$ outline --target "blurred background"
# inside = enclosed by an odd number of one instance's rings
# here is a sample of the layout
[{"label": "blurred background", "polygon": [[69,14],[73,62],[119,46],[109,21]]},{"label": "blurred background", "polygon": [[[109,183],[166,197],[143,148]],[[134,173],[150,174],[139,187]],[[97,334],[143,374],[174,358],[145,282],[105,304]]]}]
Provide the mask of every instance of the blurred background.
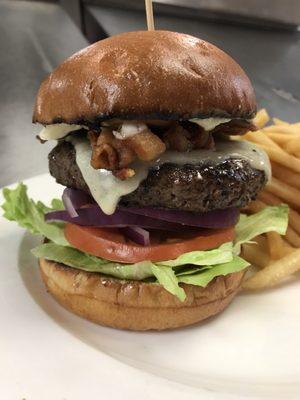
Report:
[{"label": "blurred background", "polygon": [[[49,143],[41,145],[34,138],[40,128],[31,124],[31,116],[35,95],[43,78],[62,61],[76,51],[97,40],[122,32],[146,28],[146,20],[143,0],[80,0],[40,1],[0,0],[0,133],[0,186],[5,185],[47,171],[47,155],[53,144]],[[232,56],[245,70],[251,79],[256,91],[259,107],[265,107],[271,115],[293,122],[300,120],[300,78],[299,74],[300,60],[300,0],[250,0],[246,1],[234,0],[157,0],[153,3],[156,29],[164,29],[188,33],[205,39],[220,47]]]}]

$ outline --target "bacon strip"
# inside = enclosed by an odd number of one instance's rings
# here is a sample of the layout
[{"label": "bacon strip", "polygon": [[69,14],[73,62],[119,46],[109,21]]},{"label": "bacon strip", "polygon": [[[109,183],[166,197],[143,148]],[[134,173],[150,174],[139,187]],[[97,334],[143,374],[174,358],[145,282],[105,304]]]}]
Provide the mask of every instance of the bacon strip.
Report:
[{"label": "bacon strip", "polygon": [[221,124],[211,131],[208,132],[198,125],[189,121],[174,122],[165,126],[162,132],[153,133],[149,128],[135,135],[122,140],[115,137],[111,127],[102,127],[100,131],[89,131],[88,135],[92,148],[92,152],[91,165],[96,169],[104,169],[111,170],[115,176],[122,180],[127,179],[133,176],[136,172],[128,166],[137,159],[145,161],[150,161],[157,158],[168,149],[183,152],[187,152],[196,149],[215,149],[213,134],[218,134],[233,135],[242,134],[249,131],[253,131],[257,129],[254,124],[246,120],[235,119],[226,123]]},{"label": "bacon strip", "polygon": [[248,132],[249,131],[255,131],[258,129],[257,128],[253,123],[246,120],[239,119],[235,119],[230,121],[223,124],[221,124],[214,128],[211,132],[213,134],[217,133],[221,133],[227,135],[242,135]]}]

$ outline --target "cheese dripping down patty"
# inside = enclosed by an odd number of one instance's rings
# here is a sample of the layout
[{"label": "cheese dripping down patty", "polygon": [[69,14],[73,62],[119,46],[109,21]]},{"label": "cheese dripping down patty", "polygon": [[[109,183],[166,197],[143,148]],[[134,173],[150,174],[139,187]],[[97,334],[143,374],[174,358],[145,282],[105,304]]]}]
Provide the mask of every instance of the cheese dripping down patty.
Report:
[{"label": "cheese dripping down patty", "polygon": [[234,141],[228,140],[216,141],[216,147],[215,151],[202,149],[184,153],[175,151],[166,151],[157,159],[149,162],[137,161],[131,164],[131,168],[135,169],[135,175],[127,180],[122,181],[115,177],[112,172],[104,169],[94,169],[90,164],[92,150],[89,142],[87,138],[71,135],[66,140],[72,143],[76,152],[76,162],[88,187],[94,199],[102,210],[107,215],[113,214],[121,197],[133,192],[147,176],[150,170],[154,168],[158,168],[162,165],[168,163],[180,165],[199,165],[209,163],[213,165],[229,159],[242,159],[248,161],[252,168],[264,171],[268,180],[272,174],[269,159],[265,152],[250,142],[244,141]]}]

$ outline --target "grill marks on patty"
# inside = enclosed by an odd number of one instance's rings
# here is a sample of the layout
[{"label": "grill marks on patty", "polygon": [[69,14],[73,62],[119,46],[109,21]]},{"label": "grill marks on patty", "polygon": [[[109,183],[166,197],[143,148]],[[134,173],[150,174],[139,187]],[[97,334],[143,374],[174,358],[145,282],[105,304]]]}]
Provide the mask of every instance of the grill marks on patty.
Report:
[{"label": "grill marks on patty", "polygon": [[200,166],[189,165],[179,166],[170,164],[164,165],[158,170],[153,170],[135,192],[128,195],[122,199],[122,203],[127,206],[150,206],[163,207],[198,212],[203,212],[218,209],[222,209],[230,207],[242,207],[249,203],[255,197],[265,184],[265,175],[263,171],[253,170],[247,161],[243,160],[225,160],[217,166],[208,164]]},{"label": "grill marks on patty", "polygon": [[[125,206],[150,206],[198,212],[203,212],[216,209],[222,209],[230,207],[243,207],[255,198],[266,182],[265,172],[252,168],[246,160],[238,159],[229,159],[216,165],[208,163],[201,165],[182,165],[164,164],[159,169],[149,171],[148,176],[134,192],[122,197],[121,204]],[[90,192],[76,163],[75,149],[71,143],[62,141],[49,153],[49,167],[51,175],[62,185]]]}]

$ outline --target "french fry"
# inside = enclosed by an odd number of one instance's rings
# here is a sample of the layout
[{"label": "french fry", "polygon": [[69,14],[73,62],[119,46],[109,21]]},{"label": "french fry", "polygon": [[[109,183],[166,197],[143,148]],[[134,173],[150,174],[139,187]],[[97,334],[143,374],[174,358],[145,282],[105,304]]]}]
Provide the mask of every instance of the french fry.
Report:
[{"label": "french fry", "polygon": [[263,128],[265,132],[279,132],[283,134],[294,136],[299,136],[300,132],[300,123],[297,123],[293,124],[288,124],[274,125],[270,125]]},{"label": "french fry", "polygon": [[300,152],[300,134],[299,137],[294,138],[287,142],[285,146],[285,149],[286,151],[295,155],[299,152]]},{"label": "french fry", "polygon": [[300,159],[297,158],[293,156],[282,150],[279,150],[273,146],[267,146],[261,143],[260,147],[262,147],[267,153],[272,161],[274,161],[294,171],[299,173],[300,171]]},{"label": "french fry", "polygon": [[248,279],[244,281],[242,287],[246,290],[256,290],[274,286],[279,283],[290,275],[300,270],[300,248],[264,268]]},{"label": "french fry", "polygon": [[300,214],[291,208],[289,210],[289,223],[292,228],[299,234],[300,234]]},{"label": "french fry", "polygon": [[284,248],[285,255],[289,254],[295,251],[295,248],[288,243],[285,239],[286,238],[283,238],[283,242],[284,244],[283,248]]},{"label": "french fry", "polygon": [[266,252],[262,251],[256,244],[243,244],[242,247],[242,254],[241,256],[247,261],[253,265],[260,267],[258,268],[263,268],[267,266],[268,265],[270,261],[270,257],[269,256]]},{"label": "french fry", "polygon": [[289,244],[293,246],[294,247],[300,247],[300,237],[298,233],[290,226],[288,226],[287,231],[285,237]]},{"label": "french fry", "polygon": [[271,259],[276,260],[284,256],[285,255],[284,244],[282,237],[276,232],[269,232],[265,235],[267,236],[268,246],[269,252]]},{"label": "french fry", "polygon": [[262,131],[256,132],[250,132],[246,133],[244,137],[245,139],[256,143],[260,145],[263,145],[273,147],[278,150],[282,150],[280,146],[270,138],[261,130]]},{"label": "french fry", "polygon": [[259,110],[253,121],[253,122],[258,128],[262,128],[263,127],[268,123],[270,119],[269,115],[266,110],[267,109],[263,109]]},{"label": "french fry", "polygon": [[274,194],[278,197],[287,202],[293,206],[297,208],[300,208],[300,190],[293,187],[281,181],[280,181],[273,177],[266,187],[266,190]]},{"label": "french fry", "polygon": [[275,194],[270,193],[265,190],[264,190],[258,194],[258,199],[266,204],[270,205],[275,206],[282,203],[281,199],[274,195]]},{"label": "french fry", "polygon": [[264,131],[270,139],[271,139],[279,145],[281,145],[279,146],[285,145],[290,141],[294,139],[294,136],[287,134],[276,132],[271,131],[267,131],[267,133],[264,129]]},{"label": "french fry", "polygon": [[260,211],[266,207],[268,205],[266,204],[260,200],[255,200],[248,204],[246,208],[247,212],[252,213],[256,213]]},{"label": "french fry", "polygon": [[282,120],[275,117],[274,116],[273,121],[275,125],[284,125],[286,126],[287,125],[288,127],[289,123],[287,122]]},{"label": "french fry", "polygon": [[272,163],[272,174],[278,179],[290,185],[300,189],[300,179],[299,174],[296,173],[285,167],[281,165],[276,163]]},{"label": "french fry", "polygon": [[300,122],[295,123],[289,124],[289,125],[295,134],[299,135],[300,133]]},{"label": "french fry", "polygon": [[269,133],[267,132],[279,133],[287,135],[293,137],[296,133],[298,128],[291,126],[293,125],[287,124],[289,125],[274,125],[268,126],[263,128],[264,132]]},{"label": "french fry", "polygon": [[[279,283],[287,277],[300,269],[300,212],[300,175],[300,123],[290,124],[277,118],[273,118],[274,125],[263,127],[263,119],[259,120],[261,130],[255,134],[249,131],[243,138],[255,143],[266,151],[269,156],[272,166],[272,179],[259,195],[257,200],[251,203],[244,209],[250,214],[258,212],[268,205],[274,206],[284,202],[289,204],[289,224],[286,234],[283,238],[277,232],[270,232],[264,235],[260,235],[254,240],[259,244],[255,246],[248,244],[244,245],[242,254],[246,260],[262,269],[243,283],[243,288],[247,290],[260,289],[273,286]],[[262,112],[260,118],[263,118],[264,112]]]},{"label": "french fry", "polygon": [[263,235],[260,235],[254,238],[253,241],[257,243],[258,247],[263,251],[266,252],[267,244],[267,240],[266,236],[262,234]]}]

